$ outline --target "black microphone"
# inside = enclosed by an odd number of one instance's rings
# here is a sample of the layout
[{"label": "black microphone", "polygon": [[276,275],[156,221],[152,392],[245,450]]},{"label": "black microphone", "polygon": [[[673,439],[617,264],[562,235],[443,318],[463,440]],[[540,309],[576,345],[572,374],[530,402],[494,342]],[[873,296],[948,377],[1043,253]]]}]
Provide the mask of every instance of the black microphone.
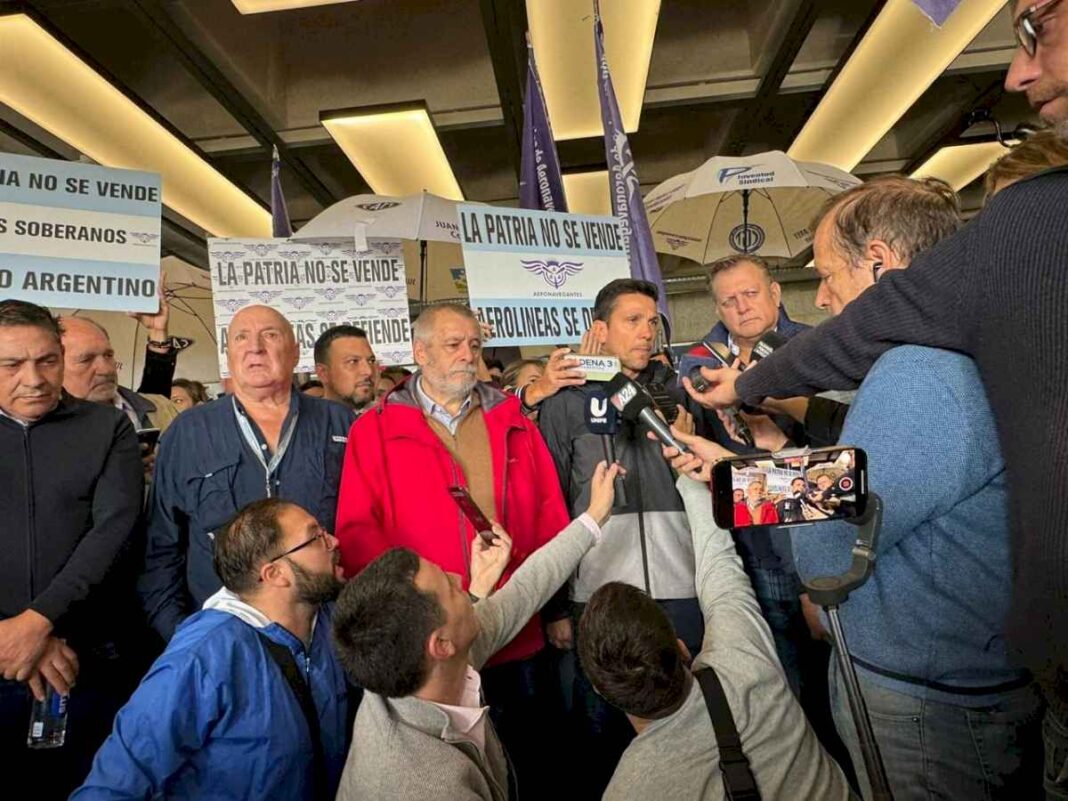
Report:
[{"label": "black microphone", "polygon": [[772,354],[774,351],[783,346],[789,341],[786,337],[773,330],[765,333],[753,346],[751,357],[751,362],[758,361]]},{"label": "black microphone", "polygon": [[678,449],[680,453],[690,453],[687,446],[675,439],[666,423],[656,414],[654,401],[645,390],[632,380],[622,373],[617,373],[605,388],[610,402],[619,412],[623,419],[633,422],[641,422],[652,431],[662,444]]},{"label": "black microphone", "polygon": [[[737,407],[729,406],[722,410],[731,420],[738,435],[748,448],[755,448],[755,440],[746,422],[740,415]],[[736,357],[725,344],[715,342],[706,346],[721,363],[728,367],[733,363]]]},{"label": "black microphone", "polygon": [[[590,386],[587,392],[587,400],[585,408],[586,425],[590,432],[601,437],[605,460],[609,467],[616,462],[614,437],[620,430],[618,411],[610,404],[605,391],[597,387]],[[627,504],[624,475],[617,475],[614,484],[615,495],[613,508],[622,508]]]}]

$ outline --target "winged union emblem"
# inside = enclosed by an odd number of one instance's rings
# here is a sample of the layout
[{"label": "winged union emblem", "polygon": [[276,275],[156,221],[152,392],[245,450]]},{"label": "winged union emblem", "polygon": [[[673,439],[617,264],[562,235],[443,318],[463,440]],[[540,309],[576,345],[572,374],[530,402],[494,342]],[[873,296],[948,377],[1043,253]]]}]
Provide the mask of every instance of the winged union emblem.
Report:
[{"label": "winged union emblem", "polygon": [[581,272],[584,263],[568,261],[558,261],[554,259],[546,260],[521,260],[521,263],[526,270],[542,277],[546,283],[555,289],[560,289],[566,282],[568,278]]},{"label": "winged union emblem", "polygon": [[404,351],[392,351],[381,354],[391,362],[398,362],[408,356],[408,353]]},{"label": "winged union emblem", "polygon": [[304,251],[300,250],[279,250],[278,255],[283,258],[289,260],[295,260],[304,256]]},{"label": "winged union emblem", "polygon": [[246,246],[247,250],[254,253],[258,256],[263,257],[267,255],[275,249],[275,245],[263,243],[252,243]]},{"label": "winged union emblem", "polygon": [[216,305],[227,310],[231,313],[235,312],[247,303],[247,300],[243,298],[231,298],[225,299],[216,300]]},{"label": "winged union emblem", "polygon": [[671,235],[665,235],[664,240],[673,252],[689,244],[694,238]]},{"label": "winged union emblem", "polygon": [[379,313],[390,318],[394,318],[399,316],[403,313],[408,313],[403,310],[396,308],[391,308],[387,309],[382,309]]},{"label": "winged union emblem", "polygon": [[359,204],[356,204],[356,207],[368,211],[381,211],[401,205],[400,202],[382,201],[380,202],[375,202]]},{"label": "winged union emblem", "polygon": [[320,312],[319,316],[324,319],[333,322],[337,321],[342,315],[342,313],[336,310],[329,310],[324,312]]},{"label": "winged union emblem", "polygon": [[331,243],[327,242],[319,242],[314,244],[314,247],[316,247],[321,255],[326,256],[333,252],[335,245]]},{"label": "winged union emblem", "polygon": [[339,253],[351,259],[357,255],[358,251],[354,248],[344,247],[340,247],[338,250]]},{"label": "winged union emblem", "polygon": [[392,255],[398,252],[402,249],[402,243],[395,241],[390,241],[388,242],[382,242],[377,245],[377,249],[381,252],[387,255]]},{"label": "winged union emblem", "polygon": [[321,288],[313,290],[318,294],[324,297],[328,300],[334,300],[342,294],[342,290],[335,287],[329,287],[325,288]]},{"label": "winged union emblem", "polygon": [[218,260],[223,261],[231,261],[239,259],[245,255],[245,251],[220,251],[215,254]]},{"label": "winged union emblem", "polygon": [[259,300],[261,304],[267,304],[276,297],[282,295],[282,291],[264,290],[250,292],[252,298]]},{"label": "winged union emblem", "polygon": [[143,245],[148,245],[160,238],[160,234],[155,233],[128,231],[128,233],[132,239]]},{"label": "winged union emblem", "polygon": [[316,298],[310,297],[298,297],[286,298],[284,302],[298,309],[302,309]]},{"label": "winged union emblem", "polygon": [[372,299],[376,296],[374,293],[358,293],[360,294],[346,295],[345,297],[360,306],[364,306]]},{"label": "winged union emblem", "polygon": [[381,292],[388,298],[393,298],[402,291],[404,291],[404,287],[389,286],[381,288]]}]

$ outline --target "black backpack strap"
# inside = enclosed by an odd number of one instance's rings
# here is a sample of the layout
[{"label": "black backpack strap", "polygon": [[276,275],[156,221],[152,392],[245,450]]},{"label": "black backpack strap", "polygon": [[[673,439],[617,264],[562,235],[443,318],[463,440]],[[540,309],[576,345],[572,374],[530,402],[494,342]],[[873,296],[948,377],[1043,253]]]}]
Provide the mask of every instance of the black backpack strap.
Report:
[{"label": "black backpack strap", "polygon": [[280,668],[302,711],[307,723],[313,751],[313,766],[314,798],[318,801],[328,801],[327,779],[324,749],[322,743],[318,716],[310,688],[302,676],[291,651],[287,647],[272,640],[261,632],[257,631],[268,653]]},{"label": "black backpack strap", "polygon": [[727,796],[730,801],[762,801],[747,757],[743,752],[741,742],[731,710],[717,674],[711,667],[703,667],[694,673],[701,687],[714,730],[719,752],[719,764]]}]

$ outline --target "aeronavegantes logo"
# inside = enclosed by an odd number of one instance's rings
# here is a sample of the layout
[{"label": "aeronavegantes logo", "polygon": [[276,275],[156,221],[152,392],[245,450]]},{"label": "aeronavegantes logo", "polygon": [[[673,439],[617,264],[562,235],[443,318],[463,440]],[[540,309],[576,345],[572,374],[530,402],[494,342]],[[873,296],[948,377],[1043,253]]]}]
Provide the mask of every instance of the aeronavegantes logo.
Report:
[{"label": "aeronavegantes logo", "polygon": [[549,260],[521,260],[521,263],[526,270],[542,277],[548,285],[556,289],[560,289],[570,277],[579,273],[583,268],[583,262]]}]

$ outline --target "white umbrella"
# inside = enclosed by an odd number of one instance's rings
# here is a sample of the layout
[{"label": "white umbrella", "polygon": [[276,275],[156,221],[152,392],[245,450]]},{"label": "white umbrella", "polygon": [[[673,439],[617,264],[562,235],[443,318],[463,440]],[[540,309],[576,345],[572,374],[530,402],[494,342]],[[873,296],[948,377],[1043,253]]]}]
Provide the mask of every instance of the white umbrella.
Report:
[{"label": "white umbrella", "polygon": [[794,161],[780,150],[743,157],[714,157],[690,172],[672,177],[649,192],[644,201],[657,252],[677,255],[704,264],[738,253],[752,253],[767,257],[791,258],[804,251],[811,242],[810,221],[826,199],[861,183],[859,179],[831,165]]},{"label": "white umbrella", "polygon": [[[457,201],[424,192],[416,195],[397,197],[371,194],[357,195],[337,202],[306,223],[292,238],[296,240],[314,240],[344,238],[356,240],[356,247],[362,249],[367,238],[397,239],[420,242],[417,266],[410,257],[410,248],[404,248],[409,284],[418,287],[411,299],[422,301],[459,295],[450,278],[443,272],[431,286],[426,242],[451,243],[455,248],[445,248],[431,263],[443,263],[454,269],[461,266],[458,206],[466,201]],[[417,277],[410,267],[418,266]]]}]

